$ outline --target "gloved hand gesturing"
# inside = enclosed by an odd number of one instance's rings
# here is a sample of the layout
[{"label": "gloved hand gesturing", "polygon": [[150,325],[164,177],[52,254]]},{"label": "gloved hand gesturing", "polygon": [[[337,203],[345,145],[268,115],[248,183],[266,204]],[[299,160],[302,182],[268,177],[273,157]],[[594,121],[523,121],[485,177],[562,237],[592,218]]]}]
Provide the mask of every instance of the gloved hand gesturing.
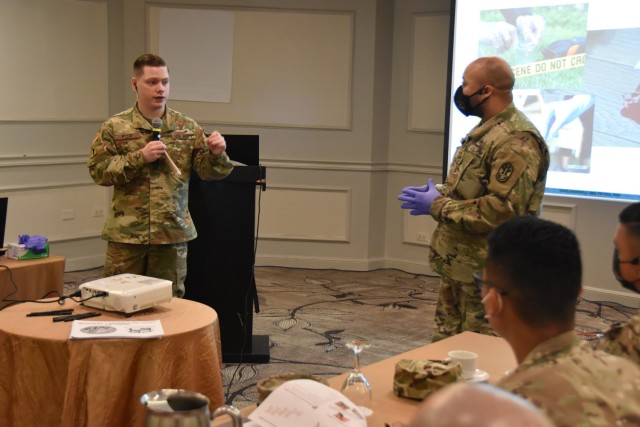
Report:
[{"label": "gloved hand gesturing", "polygon": [[428,191],[429,187],[429,184],[426,184],[422,186],[410,186],[403,188],[402,193],[408,193],[413,191],[418,192],[424,192]]},{"label": "gloved hand gesturing", "polygon": [[442,194],[436,189],[434,181],[430,178],[427,185],[419,187],[406,187],[402,190],[402,194],[398,196],[398,200],[405,202],[401,206],[402,209],[410,209],[410,215],[429,215],[431,212],[431,207],[434,200]]}]

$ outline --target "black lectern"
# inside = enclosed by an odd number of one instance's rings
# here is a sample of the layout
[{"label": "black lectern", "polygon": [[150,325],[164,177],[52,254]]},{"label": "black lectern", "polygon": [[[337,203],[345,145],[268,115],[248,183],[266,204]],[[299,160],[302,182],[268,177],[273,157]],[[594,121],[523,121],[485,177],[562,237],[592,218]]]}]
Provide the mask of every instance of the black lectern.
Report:
[{"label": "black lectern", "polygon": [[200,302],[214,308],[219,316],[222,345],[223,362],[268,363],[270,358],[268,336],[253,336],[253,309],[259,310],[254,273],[255,249],[255,212],[256,186],[265,189],[266,169],[259,165],[259,137],[255,135],[224,135],[227,145],[227,153],[231,159],[247,166],[236,166],[228,177],[220,181],[202,181],[195,173],[191,175],[189,194],[189,209],[199,236],[188,244],[187,275],[185,282],[186,292],[185,298]]}]

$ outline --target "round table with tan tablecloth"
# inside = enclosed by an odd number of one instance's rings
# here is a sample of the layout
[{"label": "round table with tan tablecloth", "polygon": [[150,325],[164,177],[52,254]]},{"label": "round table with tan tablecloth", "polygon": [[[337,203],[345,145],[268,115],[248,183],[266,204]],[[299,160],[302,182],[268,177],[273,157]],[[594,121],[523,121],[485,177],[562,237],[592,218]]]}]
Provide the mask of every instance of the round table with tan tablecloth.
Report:
[{"label": "round table with tan tablecloth", "polygon": [[[129,318],[117,313],[111,313],[83,306],[68,300],[64,306],[53,304],[23,303],[0,311],[0,426],[62,426],[66,427],[81,426],[140,426],[144,425],[145,409],[140,402],[140,396],[147,392],[163,388],[180,388],[200,392],[211,400],[211,411],[224,403],[221,369],[221,346],[217,313],[210,307],[193,301],[174,298],[171,302],[140,312]],[[54,310],[61,308],[74,308],[74,315],[95,310],[103,315],[86,320],[107,321],[142,320],[160,320],[165,334],[157,339],[69,339],[72,322],[53,322],[51,317],[26,317],[31,312]]]}]

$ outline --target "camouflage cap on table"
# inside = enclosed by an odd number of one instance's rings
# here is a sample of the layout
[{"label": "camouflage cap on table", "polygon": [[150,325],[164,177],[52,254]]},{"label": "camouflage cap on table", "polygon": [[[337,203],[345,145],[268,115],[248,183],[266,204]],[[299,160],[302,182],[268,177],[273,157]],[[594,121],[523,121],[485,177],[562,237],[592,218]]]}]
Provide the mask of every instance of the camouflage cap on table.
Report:
[{"label": "camouflage cap on table", "polygon": [[462,381],[462,370],[459,363],[448,360],[419,360],[403,359],[396,363],[393,384],[394,393],[398,396],[418,400],[422,400],[432,393],[449,384]]}]

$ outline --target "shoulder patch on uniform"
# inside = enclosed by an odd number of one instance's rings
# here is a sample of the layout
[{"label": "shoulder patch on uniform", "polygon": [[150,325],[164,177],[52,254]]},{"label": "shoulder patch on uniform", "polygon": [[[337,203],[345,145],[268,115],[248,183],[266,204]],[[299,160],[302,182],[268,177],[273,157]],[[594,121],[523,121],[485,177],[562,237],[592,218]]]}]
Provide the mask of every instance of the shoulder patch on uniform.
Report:
[{"label": "shoulder patch on uniform", "polygon": [[514,170],[513,164],[509,163],[503,163],[505,164],[501,165],[496,174],[496,178],[498,182],[503,183],[507,182],[511,176]]}]

